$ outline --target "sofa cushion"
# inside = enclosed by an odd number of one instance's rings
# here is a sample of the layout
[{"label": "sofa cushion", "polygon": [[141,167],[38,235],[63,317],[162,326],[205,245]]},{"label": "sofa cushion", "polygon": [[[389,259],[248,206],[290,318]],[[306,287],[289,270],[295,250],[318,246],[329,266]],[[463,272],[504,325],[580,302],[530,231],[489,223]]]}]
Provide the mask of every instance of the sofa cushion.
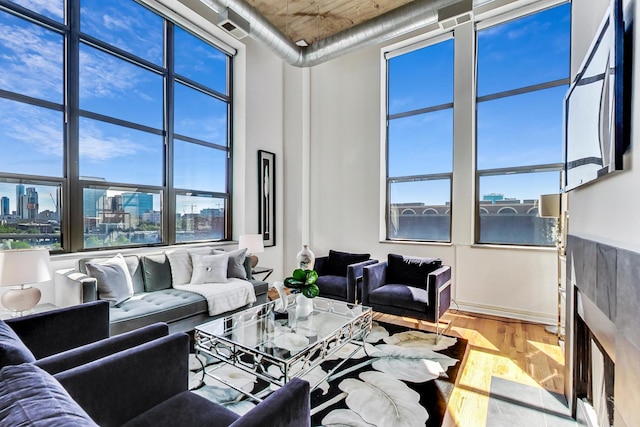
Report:
[{"label": "sofa cushion", "polygon": [[166,251],[166,255],[169,260],[172,276],[172,285],[182,285],[190,283],[192,274],[192,266],[190,254],[205,255],[212,253],[212,248],[208,247],[202,247],[204,248],[181,249]]},{"label": "sofa cushion", "polygon": [[227,282],[227,273],[229,254],[227,253],[221,253],[223,254],[209,255],[205,255],[191,254],[192,268],[192,276],[189,284],[194,285],[209,283],[223,283]]},{"label": "sofa cushion", "polygon": [[337,251],[330,250],[328,258],[328,273],[332,275],[341,276],[346,276],[348,266],[355,263],[366,261],[370,258],[370,254],[356,254]]},{"label": "sofa cushion", "polygon": [[0,372],[0,425],[15,426],[62,426],[97,426],[80,406],[74,401],[60,384],[50,375],[33,364],[27,363],[21,365],[4,367]]},{"label": "sofa cushion", "polygon": [[36,360],[34,356],[31,352],[25,345],[12,328],[0,319],[0,367],[8,365],[17,365],[23,363],[30,363]]},{"label": "sofa cushion", "polygon": [[134,294],[132,279],[127,266],[121,254],[120,254],[106,260],[86,262],[87,273],[96,279],[99,299],[106,300],[115,305],[122,303]]},{"label": "sofa cushion", "polygon": [[386,277],[387,283],[406,284],[426,289],[427,285],[427,278],[428,274],[437,269],[443,264],[440,258],[431,258],[415,257],[392,254],[388,254],[388,261]]},{"label": "sofa cushion", "polygon": [[162,253],[163,254],[147,255],[141,257],[144,277],[145,291],[147,292],[151,292],[164,289],[170,289],[172,285],[171,269],[169,261],[166,255]]},{"label": "sofa cushion", "polygon": [[320,296],[325,297],[339,297],[343,299],[347,299],[347,278],[343,276],[325,275],[327,276],[319,276],[316,282],[316,284],[320,290]]},{"label": "sofa cushion", "polygon": [[[247,280],[247,274],[245,266],[245,260],[246,256],[247,248],[242,248],[244,249],[240,249],[227,252],[229,254],[229,258],[227,272],[227,278],[236,278],[244,280]],[[225,253],[225,251],[218,249],[214,249],[214,254]]]},{"label": "sofa cushion", "polygon": [[369,303],[373,305],[383,305],[415,311],[422,313],[426,313],[429,302],[428,293],[423,287],[417,287],[407,286],[403,284],[387,284],[374,290],[369,293]]},{"label": "sofa cushion", "polygon": [[117,307],[111,307],[110,312],[111,335],[138,328],[158,322],[170,323],[203,313],[208,313],[208,306],[204,297],[195,293],[173,289],[167,289],[149,293],[136,295]]},{"label": "sofa cushion", "polygon": [[[123,255],[124,259],[132,279],[133,283],[134,294],[145,292],[144,285],[144,279],[142,269],[138,255]],[[87,274],[86,263],[89,262],[98,262],[106,260],[112,257],[105,255],[103,256],[99,256],[80,259],[78,262],[78,270],[83,273]]]},{"label": "sofa cushion", "polygon": [[231,424],[241,416],[220,405],[216,404],[207,399],[192,392],[186,391],[176,395],[156,406],[144,412],[123,425],[127,427],[142,426],[166,427],[181,426],[227,426]]}]

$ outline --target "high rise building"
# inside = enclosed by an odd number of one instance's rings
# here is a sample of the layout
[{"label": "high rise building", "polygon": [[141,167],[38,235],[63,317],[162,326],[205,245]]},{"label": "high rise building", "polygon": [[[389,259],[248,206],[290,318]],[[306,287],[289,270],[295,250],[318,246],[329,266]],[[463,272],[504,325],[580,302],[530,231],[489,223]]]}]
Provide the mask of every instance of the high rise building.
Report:
[{"label": "high rise building", "polygon": [[132,226],[137,226],[143,219],[143,214],[149,212],[153,212],[153,195],[146,193],[137,193],[127,192],[122,194],[122,208],[129,216]]},{"label": "high rise building", "polygon": [[38,193],[34,187],[26,188],[26,194],[22,197],[24,201],[23,206],[23,218],[28,219],[37,219],[39,208]]},{"label": "high rise building", "polygon": [[17,184],[19,185],[16,185],[16,215],[21,218],[23,217],[23,209],[22,199],[25,194],[25,186],[21,184]]},{"label": "high rise building", "polygon": [[10,214],[10,200],[8,197],[4,196],[0,199],[0,215],[5,216],[11,215]]}]

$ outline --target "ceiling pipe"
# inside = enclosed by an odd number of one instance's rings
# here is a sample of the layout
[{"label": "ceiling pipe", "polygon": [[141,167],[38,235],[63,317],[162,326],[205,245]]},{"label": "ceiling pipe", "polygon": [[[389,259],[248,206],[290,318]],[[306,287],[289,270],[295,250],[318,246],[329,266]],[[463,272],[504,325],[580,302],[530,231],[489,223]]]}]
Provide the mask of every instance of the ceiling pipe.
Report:
[{"label": "ceiling pipe", "polygon": [[328,37],[317,41],[307,47],[299,47],[292,42],[278,29],[254,8],[243,0],[199,0],[219,14],[228,7],[250,23],[250,35],[267,46],[285,61],[294,66],[301,67],[311,67],[354,51],[361,48],[384,42],[437,22],[437,11],[441,8],[457,2],[460,0],[414,0],[387,13]]}]

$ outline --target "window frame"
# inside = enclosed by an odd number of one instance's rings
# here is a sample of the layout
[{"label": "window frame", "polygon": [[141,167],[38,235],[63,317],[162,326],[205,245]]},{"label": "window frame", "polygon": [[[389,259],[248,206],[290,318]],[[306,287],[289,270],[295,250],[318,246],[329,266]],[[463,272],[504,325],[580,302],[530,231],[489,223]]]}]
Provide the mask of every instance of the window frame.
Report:
[{"label": "window frame", "polygon": [[[482,246],[500,246],[511,247],[515,246],[532,247],[552,247],[556,244],[542,245],[524,242],[516,243],[501,243],[481,241],[481,210],[482,212],[480,185],[481,178],[487,176],[502,176],[520,174],[544,172],[558,172],[558,193],[562,187],[562,173],[564,166],[563,162],[534,165],[481,169],[478,168],[478,105],[484,102],[535,92],[570,84],[570,76],[564,78],[484,95],[478,97],[478,71],[479,35],[482,31],[492,28],[566,4],[570,4],[570,1],[563,0],[557,1],[553,0],[539,5],[533,5],[528,8],[519,9],[505,14],[490,18],[485,21],[476,23],[476,27],[474,31],[475,45],[475,56],[474,60],[475,72],[475,81],[473,98],[474,102],[475,126],[474,132],[475,146],[475,159],[474,163],[475,175],[474,244]],[[570,67],[570,54],[567,60]],[[560,149],[563,141],[559,141]]]},{"label": "window frame", "polygon": [[[213,241],[229,241],[232,234],[233,124],[233,71],[235,50],[211,35],[203,36],[201,30],[185,19],[175,19],[146,2],[130,1],[162,18],[163,50],[164,61],[161,66],[80,31],[80,0],[65,0],[64,22],[59,22],[12,2],[0,0],[0,11],[60,35],[63,39],[62,61],[63,65],[62,92],[62,104],[0,89],[0,98],[16,101],[62,113],[63,147],[63,163],[60,177],[7,173],[0,171],[0,178],[19,181],[34,181],[61,185],[60,216],[60,236],[61,250],[51,252],[75,252],[95,250],[185,244]],[[82,44],[162,76],[162,129],[86,110],[80,109],[80,64],[79,55]],[[162,137],[162,185],[147,185],[80,178],[80,121],[82,117],[143,132]],[[85,247],[84,237],[84,188],[115,187],[132,191],[147,191],[160,194],[161,228],[161,241],[157,243],[119,246],[105,246],[98,248]],[[179,82],[226,103],[226,142],[225,146],[195,139],[174,133],[174,102],[173,85]],[[186,142],[198,144],[225,152],[224,192],[204,191],[200,189],[176,189],[173,182],[174,142],[176,138]],[[174,30],[175,25],[224,54],[226,58],[226,94],[174,72]],[[176,194],[190,192],[223,199],[225,204],[223,238],[214,240],[177,241],[176,233]]]},{"label": "window frame", "polygon": [[[451,102],[415,109],[389,115],[389,61],[393,58],[442,43],[451,40],[453,44],[454,53],[453,58],[453,89],[455,93],[455,39],[453,31],[446,32],[415,43],[385,52],[383,56],[385,74],[384,79],[384,125],[385,129],[384,150],[385,192],[384,215],[385,221],[384,240],[392,242],[443,243],[448,244],[452,242],[453,216],[453,156],[455,141],[453,137],[455,130],[455,115],[454,92]],[[452,160],[450,172],[398,176],[390,177],[389,170],[389,133],[391,120],[398,119],[447,110],[452,110],[452,133],[451,150]],[[448,180],[449,184],[449,207],[446,213],[449,217],[448,240],[428,240],[416,238],[397,238],[391,237],[392,220],[391,209],[391,185],[397,183],[414,182],[441,181]]]}]

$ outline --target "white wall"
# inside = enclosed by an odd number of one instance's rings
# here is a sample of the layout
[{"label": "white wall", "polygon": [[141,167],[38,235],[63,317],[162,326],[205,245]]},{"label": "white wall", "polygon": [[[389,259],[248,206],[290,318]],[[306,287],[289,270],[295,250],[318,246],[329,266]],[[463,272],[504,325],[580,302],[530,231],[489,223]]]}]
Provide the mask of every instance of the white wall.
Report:
[{"label": "white wall", "polygon": [[[473,311],[551,323],[557,320],[557,286],[556,251],[551,249],[494,247],[473,245],[474,199],[474,133],[471,125],[474,108],[469,87],[473,78],[473,63],[466,64],[457,70],[456,79],[468,88],[459,90],[463,85],[456,86],[456,121],[466,123],[455,129],[453,195],[452,244],[389,243],[380,240],[381,205],[384,201],[384,173],[381,169],[381,86],[381,46],[361,50],[311,69],[311,194],[310,244],[316,255],[324,255],[331,249],[371,253],[374,258],[385,259],[389,252],[421,256],[437,256],[454,268],[454,295],[461,307]],[[470,25],[456,30],[456,39],[464,38],[468,41],[464,49],[456,48],[456,59],[471,57],[468,51],[473,51],[473,32]]]}]

